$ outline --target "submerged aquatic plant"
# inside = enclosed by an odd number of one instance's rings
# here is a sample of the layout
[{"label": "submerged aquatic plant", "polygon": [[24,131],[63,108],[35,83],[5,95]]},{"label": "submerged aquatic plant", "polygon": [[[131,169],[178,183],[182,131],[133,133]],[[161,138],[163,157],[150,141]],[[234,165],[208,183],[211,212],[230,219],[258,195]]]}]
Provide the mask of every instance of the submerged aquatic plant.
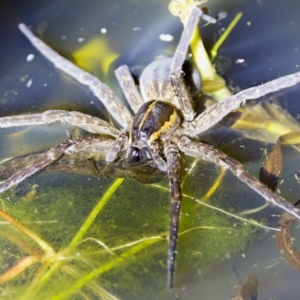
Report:
[{"label": "submerged aquatic plant", "polygon": [[[24,185],[9,191],[2,195],[2,204],[1,217],[6,221],[1,224],[7,228],[1,231],[0,251],[6,255],[1,256],[1,276],[2,288],[0,293],[19,299],[65,299],[69,297],[81,299],[97,297],[103,299],[126,299],[143,294],[150,298],[166,292],[166,280],[165,276],[166,262],[168,211],[168,193],[167,182],[145,186],[132,180],[117,179],[113,181],[72,175],[64,179],[65,175],[58,175],[65,184],[55,187],[57,178],[52,184],[51,174],[37,176],[34,180],[38,180],[39,187],[36,196],[30,201],[24,201],[24,196],[17,194],[28,192],[32,179],[27,181]],[[238,221],[220,211],[202,206],[197,208],[197,201],[205,191],[213,194],[214,202],[221,206],[221,200],[226,190],[222,185],[215,185],[216,167],[205,172],[202,164],[193,164],[193,169],[186,168],[186,178],[184,182],[184,202],[179,247],[179,273],[189,269],[196,274],[200,268],[204,272],[212,262],[229,254],[238,252],[244,247],[258,227],[242,220]],[[213,190],[206,190],[209,180]],[[198,184],[203,176],[203,185]],[[25,186],[25,191],[17,192]]]}]

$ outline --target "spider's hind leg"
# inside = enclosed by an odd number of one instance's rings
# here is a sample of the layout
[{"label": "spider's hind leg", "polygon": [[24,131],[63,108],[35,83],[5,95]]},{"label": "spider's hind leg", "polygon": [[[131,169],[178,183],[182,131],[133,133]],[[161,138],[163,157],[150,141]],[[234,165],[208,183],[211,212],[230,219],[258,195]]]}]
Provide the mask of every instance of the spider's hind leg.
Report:
[{"label": "spider's hind leg", "polygon": [[197,25],[200,18],[203,13],[200,9],[194,8],[192,11],[185,28],[183,32],[172,61],[170,72],[170,80],[175,93],[177,97],[183,113],[184,117],[187,121],[192,121],[194,118],[195,113],[194,113],[192,101],[192,97],[187,86],[185,85],[182,72],[182,66],[186,57],[187,52],[192,34],[194,30]]},{"label": "spider's hind leg", "polygon": [[192,11],[182,34],[181,38],[174,55],[171,66],[170,73],[170,79],[172,86],[180,104],[182,112],[186,121],[193,121],[195,113],[193,109],[193,100],[188,87],[185,85],[183,76],[182,67],[185,60],[190,41],[193,33],[201,17],[205,20],[211,23],[215,23],[217,20],[206,14],[200,9],[195,7]]}]

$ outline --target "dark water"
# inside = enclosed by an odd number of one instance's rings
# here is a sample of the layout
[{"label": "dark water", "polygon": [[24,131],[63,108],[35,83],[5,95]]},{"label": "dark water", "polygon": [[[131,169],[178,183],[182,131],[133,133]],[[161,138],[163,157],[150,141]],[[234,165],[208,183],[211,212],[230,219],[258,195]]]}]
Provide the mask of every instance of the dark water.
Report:
[{"label": "dark water", "polygon": [[[98,53],[105,58],[112,52],[116,53],[117,58],[111,65],[107,73],[100,66],[92,70],[100,79],[109,84],[116,93],[121,94],[113,75],[113,69],[120,64],[128,64],[137,76],[141,72],[142,67],[160,55],[172,55],[179,39],[182,28],[178,19],[171,16],[167,9],[168,1],[69,1],[4,1],[1,6],[0,19],[0,116],[42,111],[48,109],[59,109],[76,110],[107,119],[107,114],[102,107],[86,89],[58,71],[39,54],[18,30],[17,25],[21,22],[31,26],[35,34],[41,24],[46,24],[42,37],[50,46],[70,59],[71,54],[97,35],[111,48],[105,54]],[[225,75],[232,88],[243,89],[285,75],[299,71],[300,65],[299,13],[300,5],[297,0],[281,1],[245,1],[212,1],[207,4],[213,15],[222,10],[228,12],[228,18],[217,25],[202,28],[204,42],[208,48],[213,45],[223,28],[227,26],[237,12],[242,11],[244,15],[221,49],[219,54],[226,57],[232,62]],[[206,273],[197,272],[183,267],[182,272],[178,272],[178,299],[229,299],[233,292],[233,286],[241,283],[249,272],[257,273],[259,282],[258,289],[259,299],[297,299],[299,287],[299,274],[282,259],[272,233],[234,256],[228,255],[217,259]],[[11,157],[47,148],[66,139],[65,129],[71,130],[69,126],[52,125],[39,128],[0,131],[0,158]],[[280,187],[284,197],[292,202],[298,201],[300,188],[295,181],[293,172],[300,169],[299,154],[291,148],[285,148],[283,177],[284,181]],[[239,156],[244,161],[248,162],[247,166],[254,174],[258,173],[265,144],[252,142]],[[173,299],[175,295],[159,290],[156,297],[143,294],[131,294],[109,283],[109,290],[122,299]],[[299,119],[299,90],[292,89],[288,94],[280,93],[280,102],[294,118]],[[263,200],[253,200],[255,196],[246,189],[236,192],[230,184],[230,177],[228,186],[224,188],[223,194],[234,192],[241,202],[251,200],[263,205]],[[163,33],[172,35],[174,39],[170,42],[161,41],[158,36]],[[26,59],[29,54],[34,54],[34,59],[28,63]],[[149,279],[148,285],[155,289],[155,284]],[[236,204],[230,197],[233,207],[243,204]],[[33,80],[31,86],[27,87],[29,80]],[[132,286],[136,285],[133,278]],[[80,38],[85,40],[79,43]]]}]

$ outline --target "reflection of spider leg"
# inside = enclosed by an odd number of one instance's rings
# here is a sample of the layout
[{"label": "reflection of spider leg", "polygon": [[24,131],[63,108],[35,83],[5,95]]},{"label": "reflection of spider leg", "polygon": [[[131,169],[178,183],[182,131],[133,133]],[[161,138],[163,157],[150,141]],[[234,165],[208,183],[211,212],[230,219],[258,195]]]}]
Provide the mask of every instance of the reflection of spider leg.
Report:
[{"label": "reflection of spider leg", "polygon": [[26,178],[40,171],[45,168],[50,171],[84,174],[90,175],[92,170],[88,166],[87,162],[90,161],[94,162],[97,169],[101,168],[101,174],[109,176],[118,175],[119,171],[114,169],[113,165],[109,168],[104,169],[103,167],[107,165],[105,161],[105,156],[114,143],[114,139],[106,137],[91,137],[87,138],[77,138],[70,140],[66,143],[61,144],[54,147],[47,151],[26,155],[1,162],[0,165],[0,180],[3,180],[0,186],[0,193],[11,187],[16,185]]},{"label": "reflection of spider leg", "polygon": [[178,146],[181,151],[190,156],[198,158],[203,160],[212,162],[219,166],[222,166],[229,170],[240,180],[245,183],[248,187],[252,189],[257,193],[261,195],[265,200],[273,205],[278,207],[294,215],[299,219],[299,210],[278,195],[273,192],[262,183],[249,174],[243,167],[242,165],[219,150],[209,145],[203,143],[197,142],[193,142],[188,138],[183,136],[180,139]]},{"label": "reflection of spider leg", "polygon": [[127,101],[134,113],[136,113],[139,109],[144,103],[144,101],[141,96],[136,86],[129,69],[127,65],[123,65],[121,66],[115,70],[115,74],[118,80],[120,86],[125,97]]},{"label": "reflection of spider leg", "polygon": [[0,184],[0,193],[18,184],[24,180],[28,177],[38,172],[46,167],[61,157],[65,152],[72,144],[70,143],[63,143],[58,145],[51,148],[41,156],[39,156],[39,159],[33,162],[33,163],[18,171],[13,175]]},{"label": "reflection of spider leg", "polygon": [[[113,146],[115,139],[106,137],[89,137],[87,138],[76,138],[68,141],[69,146],[61,156],[47,165],[47,155],[51,149],[48,151],[25,155],[0,162],[0,189],[2,193],[9,188],[15,186],[23,180],[37,172],[44,173],[50,173],[61,172],[75,174],[95,175],[100,177],[123,178],[133,178],[144,183],[148,183],[159,182],[165,177],[165,173],[153,167],[153,163],[151,160],[143,161],[135,165],[128,165],[128,161],[122,158],[115,163],[108,163],[106,160],[106,155]],[[37,169],[37,165],[44,169]],[[60,145],[53,148],[59,149]],[[90,164],[93,164],[92,169]]]},{"label": "reflection of spider leg", "polygon": [[97,134],[104,134],[116,137],[118,134],[118,130],[114,127],[105,121],[101,119],[85,114],[78,112],[69,112],[61,110],[50,110],[42,113],[36,114],[13,116],[0,118],[0,128],[4,128],[22,126],[28,126],[49,124],[58,121],[72,125],[83,129],[89,132]]},{"label": "reflection of spider leg", "polygon": [[240,107],[242,105],[244,105],[247,100],[259,99],[259,98],[268,94],[274,92],[296,85],[300,82],[300,72],[298,72],[293,74],[282,77],[279,78],[266,83],[259,86],[253,87],[242,91],[219,102],[208,108],[193,121],[187,125],[188,132],[187,135],[191,136],[195,136],[200,134],[204,132],[216,124],[226,116],[226,115]]},{"label": "reflection of spider leg", "polygon": [[170,188],[171,196],[171,210],[170,214],[169,237],[169,243],[168,266],[168,285],[171,290],[173,288],[174,276],[176,265],[176,261],[178,233],[179,226],[180,210],[182,198],[181,187],[181,168],[180,157],[179,152],[177,146],[169,141],[166,141],[165,144],[166,145],[164,150],[167,161],[168,176]]},{"label": "reflection of spider leg", "polygon": [[53,50],[42,41],[36,37],[34,35],[27,26],[23,24],[19,24],[19,28],[22,32],[36,48],[39,52],[43,54],[47,59],[53,63],[56,68],[60,69],[74,78],[81,83],[88,86],[97,98],[101,101],[108,111],[119,124],[124,128],[126,128],[131,118],[130,112],[123,106],[120,100],[107,85],[103,84],[98,78],[81,69],[66,59],[61,56]]},{"label": "reflection of spider leg", "polygon": [[38,152],[40,153],[29,154],[14,158],[6,159],[0,162],[0,182],[4,183],[5,180],[10,177],[15,173],[29,165],[32,165],[33,162],[38,160],[42,158],[44,156],[44,152]]}]

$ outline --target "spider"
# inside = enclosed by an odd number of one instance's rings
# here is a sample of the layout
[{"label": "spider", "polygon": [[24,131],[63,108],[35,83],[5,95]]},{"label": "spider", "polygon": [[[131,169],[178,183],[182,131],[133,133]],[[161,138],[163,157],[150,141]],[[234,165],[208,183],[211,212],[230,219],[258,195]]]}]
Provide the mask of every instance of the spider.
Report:
[{"label": "spider", "polygon": [[[106,166],[122,160],[127,162],[127,167],[144,165],[154,172],[167,173],[169,182],[171,202],[169,233],[168,268],[168,288],[173,289],[176,260],[176,250],[182,197],[181,188],[181,153],[193,157],[212,162],[229,170],[243,182],[260,195],[268,202],[286,211],[300,219],[300,214],[299,210],[274,193],[245,171],[242,165],[219,150],[210,145],[200,142],[199,138],[203,133],[216,124],[229,113],[243,105],[247,100],[259,98],[269,93],[295,85],[300,81],[300,73],[292,74],[240,92],[212,106],[197,116],[193,108],[193,93],[197,94],[200,89],[199,83],[200,79],[196,72],[193,76],[195,85],[193,90],[185,84],[182,68],[186,56],[190,39],[194,29],[197,25],[200,18],[212,23],[217,21],[198,8],[193,8],[174,55],[172,58],[166,58],[152,62],[143,72],[140,79],[140,88],[143,98],[139,93],[127,66],[121,66],[115,71],[122,89],[131,109],[134,113],[133,117],[109,87],[105,85],[94,76],[82,70],[55,52],[40,40],[34,36],[30,29],[23,24],[18,25],[20,29],[34,46],[49,60],[57,67],[76,79],[81,83],[87,85],[103,104],[122,129],[120,130],[103,120],[78,112],[70,112],[59,110],[52,110],[36,114],[0,118],[0,128],[19,126],[28,126],[52,123],[58,121],[66,122],[74,126],[79,127],[99,136],[99,138],[71,138],[66,142],[53,147],[37,157],[34,161],[18,170],[0,184],[0,193],[17,184],[26,178],[54,163],[65,156],[75,156],[84,151],[89,154],[92,161],[97,151],[106,153]],[[101,174],[98,166],[92,162],[95,171]],[[115,172],[115,176],[121,175]],[[140,180],[146,182],[145,178]]]}]

